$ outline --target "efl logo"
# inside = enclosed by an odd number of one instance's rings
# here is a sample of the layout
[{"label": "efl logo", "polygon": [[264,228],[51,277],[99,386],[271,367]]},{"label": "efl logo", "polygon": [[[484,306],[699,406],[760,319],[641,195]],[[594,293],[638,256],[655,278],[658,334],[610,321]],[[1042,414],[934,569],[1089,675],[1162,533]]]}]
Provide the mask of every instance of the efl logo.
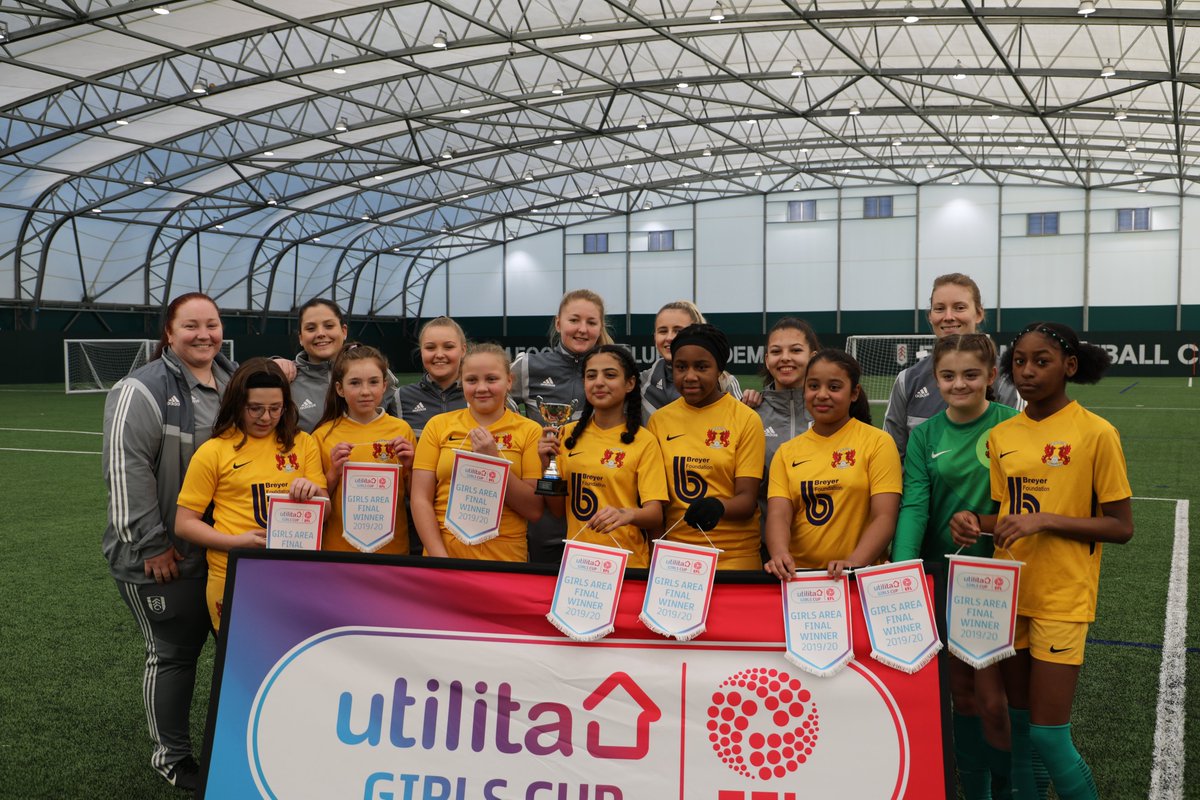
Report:
[{"label": "efl logo", "polygon": [[801,681],[784,671],[771,668],[753,668],[738,672],[723,682],[714,693],[708,711],[709,740],[721,761],[739,775],[766,781],[796,772],[811,756],[818,740],[819,716],[810,691],[804,688]]}]

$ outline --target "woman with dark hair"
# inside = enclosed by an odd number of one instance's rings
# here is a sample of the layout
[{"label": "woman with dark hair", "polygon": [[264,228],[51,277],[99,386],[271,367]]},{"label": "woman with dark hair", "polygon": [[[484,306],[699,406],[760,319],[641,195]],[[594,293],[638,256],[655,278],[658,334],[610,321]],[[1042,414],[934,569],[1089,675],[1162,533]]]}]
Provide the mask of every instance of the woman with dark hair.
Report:
[{"label": "woman with dark hair", "polygon": [[[271,359],[253,358],[238,368],[230,381],[208,441],[195,452],[179,492],[175,526],[178,536],[207,549],[208,574],[206,598],[213,629],[219,629],[228,551],[237,547],[265,547],[266,495],[277,493],[304,500],[327,495],[320,452],[315,439],[298,428],[298,414],[284,373]],[[211,523],[206,517],[211,504]]]},{"label": "woman with dark hair", "polygon": [[868,399],[860,384],[861,371],[856,359],[843,351],[831,348],[818,351],[808,362],[804,384],[806,406],[813,420],[812,428],[779,448],[771,464],[766,542],[770,557],[764,569],[785,581],[799,569],[827,569],[831,576],[839,576],[845,569],[875,564],[884,556],[894,534],[902,489],[901,463],[895,444],[887,434],[872,426]]},{"label": "woman with dark hair", "polygon": [[543,439],[539,449],[544,453],[557,453],[561,477],[569,483],[569,498],[547,497],[547,505],[558,518],[567,513],[569,539],[624,548],[631,552],[628,567],[649,567],[649,550],[645,532],[661,530],[664,503],[668,500],[665,470],[659,443],[641,423],[641,402],[636,365],[628,350],[617,344],[600,345],[584,357],[582,367],[585,401],[579,422],[560,430],[561,446],[555,438]]},{"label": "woman with dark hair", "polygon": [[175,536],[176,499],[193,452],[209,438],[223,393],[235,366],[220,353],[223,331],[218,308],[209,296],[194,291],[174,298],[167,307],[161,338],[153,359],[114,386],[107,397],[104,414],[103,471],[108,490],[108,522],[103,538],[103,551],[119,591],[138,624],[145,643],[144,699],[150,736],[154,743],[151,764],[172,785],[195,789],[200,771],[192,752],[189,718],[198,658],[211,628],[205,606],[206,563],[203,549]]},{"label": "woman with dark hair", "polygon": [[686,543],[712,546],[721,550],[717,569],[758,570],[761,566],[759,513],[757,499],[762,474],[765,442],[762,424],[755,413],[720,386],[722,378],[731,350],[723,332],[708,324],[694,324],[677,331],[671,344],[672,376],[680,397],[653,413],[647,426],[658,439],[670,477],[668,483],[670,498],[665,523],[668,531],[681,520],[687,527],[674,528],[669,537]]},{"label": "woman with dark hair", "polygon": [[[330,382],[330,365],[341,352],[349,332],[345,315],[336,301],[318,297],[308,301],[299,308],[299,340],[302,350],[293,360],[274,359],[292,383],[291,391],[299,414],[299,429],[312,434],[321,419]],[[389,370],[383,409],[393,416],[400,416],[396,392],[398,381]]]},{"label": "woman with dark hair", "polygon": [[[762,391],[746,390],[741,399],[757,412],[763,424],[766,441],[764,476],[779,446],[807,430],[812,421],[805,409],[803,383],[808,361],[821,347],[817,334],[808,322],[794,317],[783,317],[775,323],[768,334],[762,371],[765,381]],[[765,499],[766,480],[761,495]]]}]

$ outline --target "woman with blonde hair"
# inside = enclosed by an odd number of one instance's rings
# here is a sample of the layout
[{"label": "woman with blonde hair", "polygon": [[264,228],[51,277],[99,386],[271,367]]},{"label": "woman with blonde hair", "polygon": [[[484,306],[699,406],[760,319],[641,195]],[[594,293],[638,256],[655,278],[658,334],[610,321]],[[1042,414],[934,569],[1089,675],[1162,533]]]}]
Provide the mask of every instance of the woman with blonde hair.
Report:
[{"label": "woman with blonde hair", "polygon": [[[660,358],[640,374],[643,402],[643,416],[646,421],[654,411],[681,397],[673,381],[670,346],[678,332],[692,324],[707,324],[707,320],[695,304],[687,300],[675,300],[662,306],[656,316],[654,334],[655,347]],[[725,370],[719,377],[719,388],[741,400],[742,390],[736,378]]]}]

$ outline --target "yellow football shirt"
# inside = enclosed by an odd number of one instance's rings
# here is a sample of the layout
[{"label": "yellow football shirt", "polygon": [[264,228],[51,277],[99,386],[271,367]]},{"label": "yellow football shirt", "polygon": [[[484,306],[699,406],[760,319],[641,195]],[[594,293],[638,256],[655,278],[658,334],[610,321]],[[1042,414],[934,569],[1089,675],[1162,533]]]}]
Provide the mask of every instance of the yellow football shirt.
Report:
[{"label": "yellow football shirt", "polygon": [[[331,465],[331,452],[338,443],[347,442],[355,445],[351,451],[350,463],[399,463],[387,445],[397,437],[406,438],[416,446],[416,438],[412,428],[406,421],[382,412],[377,418],[366,424],[361,424],[346,416],[322,424],[312,434],[320,450],[322,470],[327,472]],[[349,552],[360,552],[358,548],[344,537],[341,494],[339,490],[333,492],[330,512],[322,542],[322,550]],[[388,554],[408,555],[409,549],[407,517],[404,500],[404,480],[399,483],[399,494],[396,512],[394,539],[373,552]]]},{"label": "yellow football shirt", "polygon": [[[446,529],[444,522],[447,506],[454,451],[460,449],[471,450],[468,432],[479,426],[468,407],[435,416],[426,424],[416,448],[413,468],[435,473],[437,487],[434,502],[435,514],[441,530],[443,541],[450,557],[521,562],[528,561],[527,521],[506,505],[502,513],[498,537],[477,545],[465,545]],[[500,455],[512,463],[512,473],[515,478],[531,480],[540,477],[542,468],[537,446],[543,430],[536,423],[511,411],[506,411],[500,419],[488,428],[496,440]]]},{"label": "yellow football shirt", "polygon": [[901,494],[903,485],[900,459],[894,441],[883,431],[853,418],[831,437],[823,437],[811,429],[780,446],[770,466],[769,498],[779,497],[789,499],[794,507],[790,553],[798,569],[823,569],[830,561],[847,558],[858,543],[870,516],[870,500],[873,495],[885,493]]},{"label": "yellow football shirt", "polygon": [[[992,498],[1000,503],[998,520],[1010,514],[1044,512],[1079,518],[1101,516],[1099,505],[1132,497],[1118,431],[1108,422],[1073,402],[1044,420],[1034,422],[1024,412],[993,427],[988,441]],[[1102,550],[1101,543],[1086,543],[1045,532],[1018,539],[1008,551],[996,549],[995,556],[1024,562],[1020,578],[1018,613],[1024,616],[1071,622],[1094,621]]]},{"label": "yellow football shirt", "polygon": [[[644,568],[649,566],[649,550],[645,535],[637,526],[627,525],[608,533],[599,533],[589,528],[579,533],[585,522],[600,508],[609,507],[637,508],[648,501],[669,501],[663,456],[657,440],[647,428],[639,428],[631,444],[620,441],[625,425],[602,430],[590,422],[572,450],[562,448],[557,458],[559,473],[569,486],[567,502],[567,535],[577,541],[623,548],[632,551],[627,566]],[[574,424],[560,429],[560,439],[565,441]]]},{"label": "yellow football shirt", "polygon": [[[647,426],[659,441],[668,473],[669,504],[666,511],[666,524],[668,529],[682,518],[689,504],[703,497],[729,498],[733,495],[735,478],[743,477],[761,479],[765,455],[765,435],[761,420],[755,411],[726,393],[708,406],[696,408],[679,398],[657,410],[650,418]],[[748,520],[724,519],[707,535],[682,523],[669,534],[668,539],[699,545],[712,545],[722,550],[718,563],[718,569],[761,570],[759,513],[757,509]]]},{"label": "yellow football shirt", "polygon": [[[203,515],[211,502],[213,506],[213,529],[233,537],[252,530],[265,530],[267,523],[267,494],[286,494],[293,480],[302,476],[322,487],[326,485],[317,444],[308,433],[298,432],[291,450],[282,453],[274,435],[261,438],[248,437],[239,450],[234,447],[244,437],[240,430],[235,429],[204,443],[191,458],[177,504]],[[206,592],[214,628],[220,628],[220,605],[223,598],[228,556],[226,552],[209,549],[207,553],[208,577]]]}]

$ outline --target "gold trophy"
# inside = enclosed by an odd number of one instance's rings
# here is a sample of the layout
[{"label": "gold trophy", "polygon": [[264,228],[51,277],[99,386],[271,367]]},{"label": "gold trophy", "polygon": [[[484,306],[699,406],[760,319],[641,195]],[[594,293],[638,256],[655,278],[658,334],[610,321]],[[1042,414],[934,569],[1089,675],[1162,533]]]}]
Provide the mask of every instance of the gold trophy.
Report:
[{"label": "gold trophy", "polygon": [[[569,404],[545,402],[541,396],[536,396],[538,410],[547,425],[554,428],[556,435],[559,428],[569,421],[579,401],[573,399]],[[568,493],[567,482],[560,477],[557,466],[556,457],[552,455],[545,473],[536,483],[536,494],[546,496],[564,496]]]}]

